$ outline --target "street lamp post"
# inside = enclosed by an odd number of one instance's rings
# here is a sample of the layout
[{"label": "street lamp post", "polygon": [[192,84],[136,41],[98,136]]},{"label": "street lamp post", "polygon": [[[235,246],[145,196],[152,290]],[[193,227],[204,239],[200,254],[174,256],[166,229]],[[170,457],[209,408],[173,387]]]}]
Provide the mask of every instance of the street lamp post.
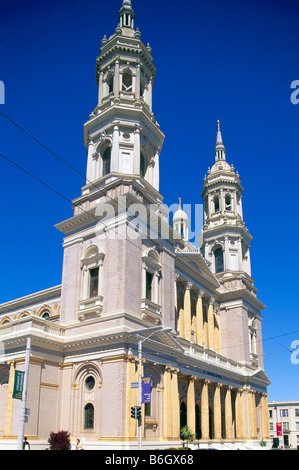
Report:
[{"label": "street lamp post", "polygon": [[[146,341],[148,339],[154,334],[158,332],[167,332],[172,330],[173,329],[169,327],[165,328],[160,327],[162,328],[155,328],[155,330],[151,332],[151,334],[143,339],[139,339],[138,344],[138,363],[139,361],[138,368],[138,407],[140,407],[141,409],[142,403],[142,343]],[[138,450],[142,450],[142,417],[141,415],[138,419]]]},{"label": "street lamp post", "polygon": [[32,338],[28,337],[26,347],[25,364],[24,377],[22,397],[20,415],[19,422],[18,437],[17,446],[17,450],[22,450],[23,448],[24,430],[26,410],[27,391],[28,387],[28,381],[30,361],[31,343],[31,339]]}]

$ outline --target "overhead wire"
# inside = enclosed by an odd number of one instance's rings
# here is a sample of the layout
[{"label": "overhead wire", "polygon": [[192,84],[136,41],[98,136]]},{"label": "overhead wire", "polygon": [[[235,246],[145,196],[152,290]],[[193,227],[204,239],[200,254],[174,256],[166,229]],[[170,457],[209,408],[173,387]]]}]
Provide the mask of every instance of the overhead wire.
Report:
[{"label": "overhead wire", "polygon": [[[0,114],[11,123],[41,146],[53,156],[61,162],[71,169],[81,177],[89,184],[90,184],[104,195],[113,202],[115,201],[106,193],[100,188],[92,182],[87,179],[84,175],[67,162],[55,152],[25,129],[15,121],[2,112],[0,110]],[[1,157],[31,177],[59,196],[73,205],[73,201],[55,189],[47,183],[40,178],[36,176],[17,163],[13,160],[2,153],[0,153]],[[268,338],[264,338],[264,340],[274,340],[283,347],[287,348],[283,345],[279,343],[276,339],[282,336],[288,336],[293,333],[297,333],[299,330],[293,331],[295,332],[285,333],[277,327],[283,333],[282,335],[274,336]],[[249,340],[248,343],[245,342],[225,347],[222,349],[229,349],[240,346],[249,344]],[[117,235],[129,242],[133,244],[133,246],[141,251],[141,248],[132,243],[130,239],[125,237],[118,232]],[[94,215],[80,207],[80,210],[96,220],[98,223],[99,218],[94,217]],[[162,261],[161,263],[164,267],[174,274],[176,272],[168,266],[166,266]],[[243,320],[245,319],[233,311],[233,313]],[[263,331],[263,335],[268,334]],[[259,340],[258,342],[262,342],[263,340]],[[271,323],[267,318],[266,320]]]}]

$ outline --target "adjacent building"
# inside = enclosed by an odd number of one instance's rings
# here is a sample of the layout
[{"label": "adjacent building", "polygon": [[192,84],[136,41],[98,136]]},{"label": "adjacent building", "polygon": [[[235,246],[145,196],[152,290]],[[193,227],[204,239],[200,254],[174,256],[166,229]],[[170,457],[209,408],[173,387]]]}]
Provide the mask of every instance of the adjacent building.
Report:
[{"label": "adjacent building", "polygon": [[[282,447],[288,447],[296,449],[299,445],[299,401],[284,401],[278,402],[272,401],[274,402],[269,403],[269,413],[270,435],[271,439],[279,437],[279,445]],[[280,423],[281,435],[277,434],[277,423]]]},{"label": "adjacent building", "polygon": [[[269,438],[269,420],[267,398],[268,379],[263,364],[261,313],[265,306],[257,297],[257,290],[251,277],[250,252],[251,236],[244,223],[242,207],[243,190],[238,172],[228,163],[219,124],[216,139],[215,155],[206,161],[212,165],[204,179],[202,196],[204,207],[204,222],[200,249],[188,240],[189,221],[181,201],[172,215],[159,192],[159,168],[164,136],[152,110],[152,95],[156,71],[150,47],[142,42],[140,31],[134,27],[135,16],[130,0],[124,0],[120,10],[117,29],[107,40],[105,35],[96,61],[97,105],[84,126],[84,143],[87,149],[86,183],[73,203],[73,216],[55,226],[63,235],[63,269],[61,285],[0,305],[0,341],[4,347],[0,367],[0,448],[14,447],[17,439],[20,402],[12,397],[15,371],[24,369],[26,338],[31,337],[31,350],[27,406],[31,410],[24,430],[32,447],[45,448],[51,431],[66,430],[85,441],[85,448],[108,449],[135,449],[137,444],[137,421],[131,418],[131,407],[137,405],[138,365],[142,362],[142,375],[151,378],[151,402],[142,405],[142,425],[143,449],[180,445],[180,428],[186,424],[195,435],[198,447],[247,448]],[[144,339],[141,362],[138,357],[138,341]]]}]

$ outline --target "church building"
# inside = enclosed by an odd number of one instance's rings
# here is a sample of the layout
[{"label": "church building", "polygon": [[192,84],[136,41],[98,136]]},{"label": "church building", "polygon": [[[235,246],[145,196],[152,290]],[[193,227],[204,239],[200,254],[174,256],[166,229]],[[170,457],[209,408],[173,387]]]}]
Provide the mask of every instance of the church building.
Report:
[{"label": "church building", "polygon": [[[270,382],[264,370],[262,342],[261,312],[265,307],[259,299],[251,276],[250,245],[252,238],[244,223],[242,207],[242,188],[239,173],[228,162],[219,123],[215,123],[216,138],[215,155],[206,165],[211,165],[203,181],[202,198],[204,217],[199,248],[188,240],[189,221],[181,200],[172,216],[159,191],[159,179],[167,176],[158,172],[164,137],[152,108],[152,96],[156,71],[150,47],[142,42],[140,31],[134,26],[135,16],[130,0],[123,0],[115,32],[108,39],[104,36],[96,62],[97,104],[84,126],[84,141],[87,151],[86,183],[73,203],[73,216],[55,225],[63,237],[63,268],[61,284],[0,305],[0,416],[0,449],[14,449],[17,441],[21,402],[13,397],[16,371],[24,371],[27,337],[32,338],[26,407],[31,410],[24,428],[32,449],[46,449],[50,432],[62,430],[70,432],[73,442],[80,437],[85,449],[137,449],[139,420],[131,418],[132,408],[138,405],[138,386],[141,375],[150,379],[150,399],[141,405],[141,432],[143,449],[181,447],[181,428],[186,425],[194,435],[195,448],[214,447],[224,449],[252,448],[269,439],[267,388]],[[137,349],[142,342],[142,356]]]}]

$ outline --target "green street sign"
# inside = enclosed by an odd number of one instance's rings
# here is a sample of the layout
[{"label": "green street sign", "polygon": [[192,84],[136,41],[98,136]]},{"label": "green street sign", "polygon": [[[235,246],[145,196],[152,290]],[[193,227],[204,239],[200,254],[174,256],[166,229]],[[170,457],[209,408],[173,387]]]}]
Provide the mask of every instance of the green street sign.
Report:
[{"label": "green street sign", "polygon": [[16,370],[15,373],[14,388],[12,398],[22,400],[23,385],[24,379],[24,373],[25,372]]}]

